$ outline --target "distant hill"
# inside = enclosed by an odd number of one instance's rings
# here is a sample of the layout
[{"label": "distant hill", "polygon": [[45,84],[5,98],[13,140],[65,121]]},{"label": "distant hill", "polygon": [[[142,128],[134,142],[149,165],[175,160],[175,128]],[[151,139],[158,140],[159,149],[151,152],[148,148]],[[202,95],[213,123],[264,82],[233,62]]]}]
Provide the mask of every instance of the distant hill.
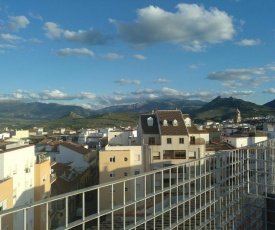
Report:
[{"label": "distant hill", "polygon": [[275,109],[273,109],[264,105],[258,105],[254,103],[245,101],[240,99],[232,98],[234,97],[225,98],[217,97],[194,112],[193,117],[196,121],[200,121],[210,119],[216,121],[220,121],[233,118],[237,107],[240,111],[243,118],[256,116],[275,115]]},{"label": "distant hill", "polygon": [[86,109],[80,106],[64,105],[53,103],[42,103],[36,102],[30,103],[26,103],[19,101],[0,101],[0,128],[13,126],[19,128],[23,127],[42,126],[52,128],[58,127],[73,128],[77,129],[87,127],[104,127],[137,125],[139,114],[150,112],[153,110],[168,110],[179,109],[184,113],[190,115],[195,122],[200,123],[209,119],[216,121],[222,121],[228,119],[232,119],[237,108],[239,109],[243,118],[256,116],[275,115],[275,108],[273,107],[275,100],[264,105],[260,105],[231,97],[227,98],[218,97],[208,103],[198,100],[161,99],[151,100],[130,105],[121,105],[108,107],[98,110],[94,110]]},{"label": "distant hill", "polygon": [[271,101],[263,105],[274,109],[275,109],[275,99]]},{"label": "distant hill", "polygon": [[91,115],[93,112],[92,110],[84,109],[83,107],[70,105],[64,105],[53,103],[43,103],[37,102],[27,103],[19,101],[0,101],[0,117],[12,117],[20,119],[24,119],[45,120],[56,119],[66,115],[72,112],[84,117]]},{"label": "distant hill", "polygon": [[153,110],[171,110],[178,109],[184,111],[184,113],[189,113],[198,109],[207,103],[199,100],[191,100],[169,99],[156,99],[154,100],[150,100],[129,105],[122,105],[107,107],[96,111],[100,113],[119,112],[149,112]]}]

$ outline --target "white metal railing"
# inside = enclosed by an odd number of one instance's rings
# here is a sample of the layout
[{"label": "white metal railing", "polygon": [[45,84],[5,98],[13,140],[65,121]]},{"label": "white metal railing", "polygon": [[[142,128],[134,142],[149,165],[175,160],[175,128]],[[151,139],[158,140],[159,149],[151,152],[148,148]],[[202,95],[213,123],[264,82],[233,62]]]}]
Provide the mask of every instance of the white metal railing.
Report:
[{"label": "white metal railing", "polygon": [[269,221],[263,218],[265,207],[265,198],[274,199],[267,194],[275,194],[275,183],[272,179],[275,173],[275,161],[274,142],[270,143],[263,143],[256,146],[223,152],[210,156],[167,167],[108,183],[83,189],[52,197],[26,205],[6,210],[0,212],[0,227],[4,228],[7,216],[20,212],[23,218],[17,218],[24,230],[28,225],[27,220],[28,210],[34,210],[34,215],[38,215],[38,206],[46,212],[44,229],[70,229],[77,227],[84,229],[193,229],[264,229]]}]

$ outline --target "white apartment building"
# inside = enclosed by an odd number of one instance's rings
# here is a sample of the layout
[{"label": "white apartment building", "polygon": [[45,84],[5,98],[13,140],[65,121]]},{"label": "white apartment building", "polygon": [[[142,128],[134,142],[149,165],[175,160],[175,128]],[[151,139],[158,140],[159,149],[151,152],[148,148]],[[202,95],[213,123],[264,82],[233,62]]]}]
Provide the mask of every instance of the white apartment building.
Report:
[{"label": "white apartment building", "polygon": [[240,148],[246,146],[247,146],[258,143],[259,142],[265,141],[268,139],[267,135],[255,136],[241,136],[235,135],[224,135],[222,136],[221,137],[221,142],[223,142],[235,147],[236,148]]},{"label": "white apartment building", "polygon": [[[21,146],[17,143],[2,143],[2,146],[0,146],[0,181],[3,180],[3,181],[9,178],[12,178],[12,190],[13,192],[12,197],[13,201],[12,203],[12,207],[16,207],[28,204],[34,202],[34,173],[35,153],[33,145],[21,145]],[[34,214],[33,209],[30,209],[26,218],[27,229],[34,229]],[[23,213],[19,213],[13,216],[13,229],[21,229],[22,227],[19,223],[23,218]]]}]

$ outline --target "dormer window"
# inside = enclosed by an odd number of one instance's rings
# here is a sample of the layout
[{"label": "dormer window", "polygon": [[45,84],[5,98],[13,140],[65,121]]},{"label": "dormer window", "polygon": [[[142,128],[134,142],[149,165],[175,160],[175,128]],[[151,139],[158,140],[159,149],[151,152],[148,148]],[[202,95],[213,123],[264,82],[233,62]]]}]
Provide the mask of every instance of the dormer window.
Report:
[{"label": "dormer window", "polygon": [[163,121],[163,126],[168,126],[168,123],[166,119],[164,120]]},{"label": "dormer window", "polygon": [[178,122],[175,118],[172,123],[174,127],[175,126],[178,126]]},{"label": "dormer window", "polygon": [[152,117],[148,117],[147,120],[147,125],[149,126],[153,126],[153,118]]}]

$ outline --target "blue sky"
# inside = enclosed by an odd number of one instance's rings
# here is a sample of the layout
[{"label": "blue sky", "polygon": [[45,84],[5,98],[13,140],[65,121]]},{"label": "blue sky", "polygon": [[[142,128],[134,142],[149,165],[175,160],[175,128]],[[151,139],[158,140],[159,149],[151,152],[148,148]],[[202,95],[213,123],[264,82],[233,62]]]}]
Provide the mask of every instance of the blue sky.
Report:
[{"label": "blue sky", "polygon": [[84,0],[76,1],[70,0],[26,1],[10,0],[0,0],[0,100],[15,99],[29,102],[36,101],[79,105],[93,109],[114,105],[134,103],[150,99],[161,98],[195,99],[209,101],[218,96],[225,97],[231,96],[260,104],[275,100],[275,18],[274,14],[275,4],[274,0],[231,0],[191,1],[157,0],[121,1],[107,0],[96,1]]}]

